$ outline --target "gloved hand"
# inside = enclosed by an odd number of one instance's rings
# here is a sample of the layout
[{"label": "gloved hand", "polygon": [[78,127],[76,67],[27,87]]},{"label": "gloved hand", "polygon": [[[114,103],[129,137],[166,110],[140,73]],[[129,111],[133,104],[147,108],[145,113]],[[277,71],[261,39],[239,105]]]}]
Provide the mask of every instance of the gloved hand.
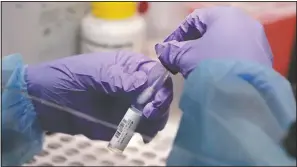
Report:
[{"label": "gloved hand", "polygon": [[[25,77],[30,95],[49,102],[52,102],[62,107],[67,107],[84,113],[91,116],[110,123],[118,126],[118,124],[128,109],[142,90],[150,85],[156,78],[160,76],[165,69],[161,64],[142,55],[128,52],[121,51],[119,52],[86,54],[69,57],[37,65],[28,66]],[[83,134],[91,139],[110,140],[116,130],[100,124],[93,123],[52,107],[33,100],[33,103],[41,125],[43,129],[52,132],[60,132],[70,134]],[[168,79],[164,86],[156,94],[152,101],[146,105],[143,112],[147,118],[143,118],[137,130],[141,134],[152,137],[159,131],[163,129],[168,119],[168,109],[173,97],[172,88],[172,80]]]},{"label": "gloved hand", "polygon": [[263,28],[260,23],[247,15],[242,11],[236,8],[230,7],[213,7],[211,8],[197,9],[187,17],[183,23],[170,35],[164,40],[164,43],[157,44],[155,48],[161,62],[165,66],[173,73],[181,72],[185,78],[201,61],[208,59],[220,59],[243,60],[249,60],[260,63],[267,66],[272,66],[272,53]]},{"label": "gloved hand", "polygon": [[297,161],[287,156],[281,144],[282,140],[291,124],[296,118],[296,105],[290,84],[285,78],[272,69],[272,54],[262,27],[259,23],[246,15],[238,9],[230,7],[215,7],[197,10],[187,17],[183,24],[166,39],[164,43],[157,44],[155,49],[163,65],[173,72],[181,72],[186,79],[183,92],[179,106],[183,112],[178,131],[167,161],[167,166],[260,166],[285,166],[295,165]]}]

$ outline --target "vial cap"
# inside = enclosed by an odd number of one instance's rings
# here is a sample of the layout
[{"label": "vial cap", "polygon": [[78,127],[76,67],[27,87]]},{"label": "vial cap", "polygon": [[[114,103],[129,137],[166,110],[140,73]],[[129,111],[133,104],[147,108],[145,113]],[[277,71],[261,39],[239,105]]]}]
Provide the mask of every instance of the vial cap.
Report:
[{"label": "vial cap", "polygon": [[108,20],[118,20],[125,19],[131,17],[136,14],[137,10],[137,6],[136,2],[91,2],[91,12],[95,17]]}]

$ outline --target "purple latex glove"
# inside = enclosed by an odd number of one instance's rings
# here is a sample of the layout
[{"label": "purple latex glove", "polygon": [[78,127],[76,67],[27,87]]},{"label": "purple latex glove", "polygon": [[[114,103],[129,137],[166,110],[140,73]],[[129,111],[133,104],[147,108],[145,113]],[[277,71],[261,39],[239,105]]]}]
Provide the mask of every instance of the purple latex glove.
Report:
[{"label": "purple latex glove", "polygon": [[[162,74],[165,69],[160,63],[154,61],[143,55],[121,51],[120,52],[100,53],[86,54],[69,57],[42,64],[29,66],[26,71],[26,79],[29,94],[44,100],[82,112],[86,114],[111,123],[117,126],[128,108],[136,99],[140,92],[154,81],[158,77]],[[70,134],[82,134],[92,139],[110,140],[116,130],[102,125],[93,123],[65,112],[40,103],[36,101],[33,101],[41,125],[44,130],[52,132],[60,132]],[[168,109],[173,97],[172,87],[172,81],[170,77],[165,84],[156,94],[152,101],[145,106],[144,111],[145,116],[140,123],[137,132],[147,136],[154,137],[158,132],[164,128],[168,118]],[[144,140],[146,143],[150,140]]]},{"label": "purple latex glove", "polygon": [[164,66],[173,73],[181,72],[185,78],[202,60],[209,59],[235,59],[255,61],[264,65],[272,66],[272,53],[262,25],[239,9],[232,7],[212,7],[210,8],[198,9],[191,13],[179,27],[170,35],[165,39],[164,43],[157,44],[155,48],[160,60]]}]

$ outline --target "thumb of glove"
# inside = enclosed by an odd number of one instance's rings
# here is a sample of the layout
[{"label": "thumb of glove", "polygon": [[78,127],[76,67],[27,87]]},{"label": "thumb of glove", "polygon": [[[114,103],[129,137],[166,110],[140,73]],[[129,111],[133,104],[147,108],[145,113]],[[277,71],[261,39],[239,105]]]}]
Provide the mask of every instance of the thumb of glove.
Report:
[{"label": "thumb of glove", "polygon": [[[189,57],[184,55],[189,52],[192,48],[192,47],[191,43],[194,41],[187,41],[179,42],[175,40],[171,41],[157,44],[155,47],[156,52],[160,61],[167,70],[174,74],[181,72],[184,77],[186,77],[190,71],[194,69],[197,65],[196,61],[190,62],[189,61]],[[203,43],[203,40],[201,40],[200,43]]]}]

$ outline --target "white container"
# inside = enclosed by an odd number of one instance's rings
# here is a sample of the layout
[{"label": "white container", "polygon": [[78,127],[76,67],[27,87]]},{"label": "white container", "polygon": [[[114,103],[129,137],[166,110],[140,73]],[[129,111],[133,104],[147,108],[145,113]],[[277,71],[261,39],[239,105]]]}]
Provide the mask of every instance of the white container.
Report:
[{"label": "white container", "polygon": [[82,21],[81,30],[81,53],[98,52],[106,51],[129,50],[138,53],[143,53],[144,44],[146,37],[146,28],[145,20],[135,12],[133,16],[127,18],[115,19],[107,19],[99,18],[91,13],[86,16]]}]

